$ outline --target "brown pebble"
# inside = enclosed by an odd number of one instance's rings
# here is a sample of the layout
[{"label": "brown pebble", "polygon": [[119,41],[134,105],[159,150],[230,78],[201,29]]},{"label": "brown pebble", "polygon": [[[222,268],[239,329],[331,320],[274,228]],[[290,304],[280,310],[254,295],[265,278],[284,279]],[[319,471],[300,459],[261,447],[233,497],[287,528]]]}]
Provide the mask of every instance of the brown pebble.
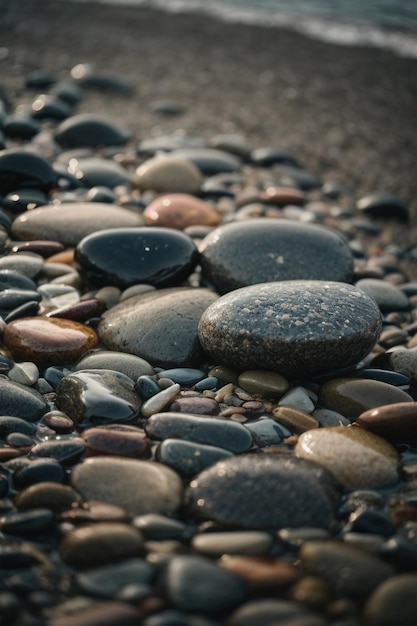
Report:
[{"label": "brown pebble", "polygon": [[328,605],[333,598],[333,595],[327,583],[323,580],[314,576],[305,576],[292,587],[291,592],[291,596],[294,600],[310,607],[312,610],[321,611]]},{"label": "brown pebble", "polygon": [[417,347],[417,332],[410,340],[407,345],[408,348],[413,348]]},{"label": "brown pebble", "polygon": [[357,418],[356,423],[360,426],[388,440],[397,441],[403,439],[414,439],[417,435],[417,402],[403,402],[405,403],[392,404],[378,407],[364,412]]},{"label": "brown pebble", "polygon": [[133,558],[141,555],[143,550],[143,541],[140,531],[127,524],[99,522],[90,526],[81,527],[69,532],[64,537],[59,547],[59,551],[63,560],[68,564],[76,568],[89,568],[111,563],[128,558]]},{"label": "brown pebble", "polygon": [[4,330],[3,341],[15,360],[26,361],[32,361],[41,366],[46,366],[60,364],[66,364],[76,361],[87,351],[95,347],[98,342],[98,338],[94,330],[77,322],[63,319],[55,319],[39,316],[18,319],[9,323]]},{"label": "brown pebble", "polygon": [[224,555],[219,562],[222,568],[243,578],[250,589],[254,590],[280,587],[289,585],[295,582],[298,577],[297,569],[292,563],[282,560],[271,558],[263,557]]},{"label": "brown pebble", "polygon": [[51,318],[57,318],[71,320],[79,322],[84,322],[93,317],[100,317],[107,307],[103,301],[96,298],[82,301],[73,304],[58,308],[47,313],[46,317]]},{"label": "brown pebble", "polygon": [[309,414],[303,411],[289,407],[280,406],[273,409],[272,413],[276,420],[283,424],[296,434],[300,434],[308,430],[317,428],[321,425],[316,419]]},{"label": "brown pebble", "polygon": [[239,414],[240,415],[245,415],[247,410],[242,407],[236,407],[232,406],[234,407],[229,407],[221,411],[221,416],[226,417],[230,417],[230,416]]},{"label": "brown pebble", "polygon": [[408,333],[398,328],[389,328],[381,333],[378,343],[386,349],[390,348],[397,345],[401,345],[406,343],[409,337]]},{"label": "brown pebble", "polygon": [[56,254],[61,253],[65,250],[65,246],[60,242],[44,240],[34,240],[30,241],[15,242],[13,245],[12,250],[13,253],[22,252],[30,252],[38,254],[45,258],[49,257]]},{"label": "brown pebble", "polygon": [[58,513],[62,512],[81,502],[81,496],[71,487],[57,483],[44,481],[30,486],[22,490],[17,496],[15,500],[15,505],[18,510],[24,511],[39,508],[46,508]]},{"label": "brown pebble", "polygon": [[70,248],[52,255],[47,258],[45,262],[48,263],[60,263],[68,265],[72,265],[74,261],[74,249]]},{"label": "brown pebble", "polygon": [[25,453],[26,452],[22,449],[18,449],[11,447],[2,447],[4,448],[0,448],[0,463],[3,463],[19,457],[24,455]]},{"label": "brown pebble", "polygon": [[64,434],[71,433],[74,428],[74,424],[70,418],[65,414],[59,411],[51,411],[44,415],[42,419],[42,423],[59,434]]},{"label": "brown pebble", "polygon": [[199,396],[194,397],[185,397],[177,398],[170,406],[169,411],[202,415],[217,415],[219,412],[219,405],[217,401],[213,399]]},{"label": "brown pebble", "polygon": [[162,195],[158,197],[147,206],[143,212],[143,217],[146,225],[168,227],[182,230],[192,225],[198,225],[215,226],[219,224],[220,220],[220,214],[208,203],[188,194],[176,193]]},{"label": "brown pebble", "polygon": [[265,202],[279,206],[294,205],[301,205],[305,203],[305,194],[301,191],[295,188],[289,187],[277,187],[271,186],[266,189],[266,191],[260,194],[260,199]]},{"label": "brown pebble", "polygon": [[117,430],[113,428],[97,427],[88,429],[83,432],[82,437],[86,443],[87,453],[89,456],[102,455],[114,455],[126,457],[141,458],[149,456],[150,447],[150,441],[143,430],[137,428],[129,430]]}]

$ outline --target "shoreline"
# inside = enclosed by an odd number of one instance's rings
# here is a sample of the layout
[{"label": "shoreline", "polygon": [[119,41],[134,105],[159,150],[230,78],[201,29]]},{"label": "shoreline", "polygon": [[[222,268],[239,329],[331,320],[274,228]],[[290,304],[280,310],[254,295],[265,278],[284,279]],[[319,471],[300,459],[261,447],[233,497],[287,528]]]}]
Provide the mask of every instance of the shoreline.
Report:
[{"label": "shoreline", "polygon": [[[70,69],[78,63],[91,63],[98,70],[118,73],[134,85],[134,94],[130,97],[90,90],[77,112],[95,112],[120,121],[132,131],[135,142],[153,135],[182,129],[187,133],[209,137],[222,132],[244,135],[250,148],[272,146],[291,151],[306,168],[326,181],[336,180],[346,185],[355,198],[370,192],[383,190],[396,194],[410,206],[414,226],[417,222],[417,181],[415,176],[417,91],[415,81],[416,61],[376,48],[339,46],[319,41],[289,30],[222,22],[212,17],[188,13],[165,13],[154,9],[87,3],[60,3],[49,0],[21,0],[16,23],[2,37],[8,55],[0,61],[2,88],[18,97],[22,94],[25,78],[32,70],[43,69],[59,79],[68,78]],[[160,116],[152,110],[156,101],[171,101],[184,109],[184,115],[172,117]]]}]

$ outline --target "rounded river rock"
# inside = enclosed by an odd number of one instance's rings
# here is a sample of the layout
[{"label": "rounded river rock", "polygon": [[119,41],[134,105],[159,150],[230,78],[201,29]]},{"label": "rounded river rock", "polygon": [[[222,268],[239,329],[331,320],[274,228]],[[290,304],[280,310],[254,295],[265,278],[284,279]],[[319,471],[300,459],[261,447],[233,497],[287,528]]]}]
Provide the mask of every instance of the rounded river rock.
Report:
[{"label": "rounded river rock", "polygon": [[281,220],[262,218],[223,225],[212,231],[202,242],[201,253],[201,263],[204,277],[208,279],[221,294],[249,285],[260,283],[285,280],[327,280],[345,282],[351,282],[353,277],[353,258],[346,239],[338,232],[322,227]]},{"label": "rounded river rock", "polygon": [[197,476],[190,484],[186,499],[200,517],[214,520],[222,524],[250,528],[277,528],[310,526],[329,529],[334,521],[333,507],[324,488],[306,465],[298,464],[296,459],[285,456],[258,456],[244,455],[230,458],[217,463]]},{"label": "rounded river rock", "polygon": [[381,315],[378,307],[372,299],[360,290],[348,284],[322,281],[283,281],[249,286],[234,291],[221,297],[203,313],[199,326],[199,335],[202,346],[211,357],[220,363],[230,365],[238,370],[259,369],[273,370],[290,377],[307,377],[355,364],[368,354],[378,339],[381,327]]}]

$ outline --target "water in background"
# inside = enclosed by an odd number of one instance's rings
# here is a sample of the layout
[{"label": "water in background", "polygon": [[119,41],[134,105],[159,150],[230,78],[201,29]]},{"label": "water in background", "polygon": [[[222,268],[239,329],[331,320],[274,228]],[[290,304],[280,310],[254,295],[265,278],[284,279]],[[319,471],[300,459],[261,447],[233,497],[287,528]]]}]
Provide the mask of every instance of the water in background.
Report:
[{"label": "water in background", "polygon": [[319,39],[343,45],[369,45],[389,49],[400,55],[417,58],[417,0],[96,0],[104,3],[158,8],[170,12],[197,12],[214,15],[221,19],[232,22],[264,25],[272,27],[287,27]]}]

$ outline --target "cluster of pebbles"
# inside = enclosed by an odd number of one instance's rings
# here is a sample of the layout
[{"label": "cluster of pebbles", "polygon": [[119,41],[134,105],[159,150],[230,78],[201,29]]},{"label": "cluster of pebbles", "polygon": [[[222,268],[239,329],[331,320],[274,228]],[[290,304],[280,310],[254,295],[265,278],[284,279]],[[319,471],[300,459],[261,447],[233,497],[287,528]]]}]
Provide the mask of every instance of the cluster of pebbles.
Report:
[{"label": "cluster of pebbles", "polygon": [[72,79],[61,84],[42,71],[28,77],[23,102],[12,108],[5,97],[0,115],[3,149],[0,153],[0,301],[2,346],[0,356],[0,624],[31,626],[273,626],[412,626],[417,614],[417,283],[413,277],[417,248],[405,250],[389,241],[386,233],[407,228],[408,211],[404,201],[380,190],[358,199],[338,183],[322,181],[301,166],[294,156],[279,148],[249,149],[243,136],[221,135],[208,139],[179,133],[146,137],[137,145],[117,121],[75,111],[87,87],[126,90],[122,78],[95,73],[89,66],[74,68]]}]

